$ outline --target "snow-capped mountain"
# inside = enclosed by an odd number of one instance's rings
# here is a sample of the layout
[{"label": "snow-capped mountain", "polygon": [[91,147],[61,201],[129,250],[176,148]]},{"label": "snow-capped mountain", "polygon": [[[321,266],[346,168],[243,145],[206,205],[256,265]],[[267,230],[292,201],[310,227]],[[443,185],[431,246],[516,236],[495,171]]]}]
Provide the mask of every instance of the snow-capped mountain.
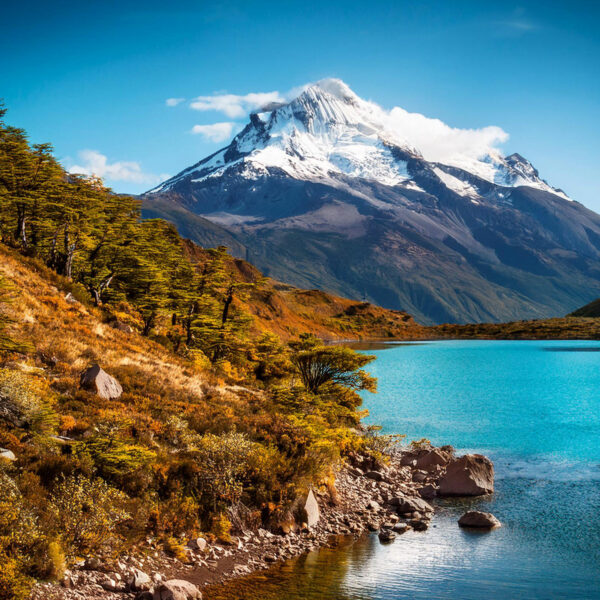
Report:
[{"label": "snow-capped mountain", "polygon": [[518,154],[504,156],[491,146],[478,153],[467,147],[440,154],[430,143],[425,150],[416,147],[414,132],[405,130],[395,114],[359,97],[340,80],[328,79],[306,87],[289,102],[267,106],[251,114],[246,126],[229,145],[168,180],[144,195],[146,213],[174,219],[183,233],[210,245],[221,240],[275,277],[296,285],[321,287],[350,296],[366,298],[389,307],[408,310],[424,321],[503,319],[561,314],[600,294],[600,218],[543,180],[530,162]]}]

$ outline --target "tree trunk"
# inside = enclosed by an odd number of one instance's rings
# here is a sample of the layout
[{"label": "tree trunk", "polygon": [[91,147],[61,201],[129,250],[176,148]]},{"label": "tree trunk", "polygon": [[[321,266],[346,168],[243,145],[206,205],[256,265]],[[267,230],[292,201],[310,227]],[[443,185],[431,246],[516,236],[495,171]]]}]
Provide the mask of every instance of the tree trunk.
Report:
[{"label": "tree trunk", "polygon": [[23,249],[28,249],[28,242],[26,232],[26,213],[24,205],[18,204],[17,207],[17,225],[15,233],[15,239],[19,240]]},{"label": "tree trunk", "polygon": [[230,287],[224,302],[224,305],[222,315],[222,320],[221,327],[223,328],[227,321],[231,304],[233,300],[233,287]]}]

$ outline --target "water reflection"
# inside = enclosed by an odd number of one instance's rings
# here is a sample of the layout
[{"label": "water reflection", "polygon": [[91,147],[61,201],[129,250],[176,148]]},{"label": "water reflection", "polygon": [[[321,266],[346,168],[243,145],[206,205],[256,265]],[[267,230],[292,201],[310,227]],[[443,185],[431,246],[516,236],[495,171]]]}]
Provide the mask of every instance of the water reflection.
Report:
[{"label": "water reflection", "polygon": [[[456,522],[464,507],[450,503],[441,507],[428,532],[409,532],[401,536],[392,544],[381,544],[374,533],[355,540],[345,538],[337,548],[315,551],[262,572],[206,591],[206,597],[216,600],[479,600],[484,597],[498,600],[519,599],[587,599],[600,597],[598,571],[593,567],[577,566],[561,560],[559,556],[546,554],[530,544],[527,535],[517,535],[510,518],[501,529],[486,533],[461,529]],[[485,501],[471,501],[472,506],[484,507]]]}]

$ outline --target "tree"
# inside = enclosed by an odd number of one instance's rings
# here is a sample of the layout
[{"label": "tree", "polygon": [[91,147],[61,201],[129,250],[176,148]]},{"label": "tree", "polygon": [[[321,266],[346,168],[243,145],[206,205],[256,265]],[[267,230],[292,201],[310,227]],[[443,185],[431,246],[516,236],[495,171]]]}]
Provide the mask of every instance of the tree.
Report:
[{"label": "tree", "polygon": [[376,391],[376,379],[361,369],[377,357],[371,355],[363,355],[347,347],[339,346],[325,346],[321,344],[312,336],[304,336],[300,343],[290,344],[295,351],[292,355],[291,360],[298,372],[306,390],[317,395],[326,385],[335,385],[355,392],[361,390]]},{"label": "tree", "polygon": [[235,306],[235,299],[243,299],[250,289],[256,286],[257,282],[239,281],[227,263],[230,258],[226,247],[222,246],[210,250],[198,276],[198,282],[193,293],[193,308],[185,319],[189,331],[188,344],[197,345],[212,362],[230,358],[237,358],[247,351],[248,341],[247,334],[251,319],[249,315]]}]

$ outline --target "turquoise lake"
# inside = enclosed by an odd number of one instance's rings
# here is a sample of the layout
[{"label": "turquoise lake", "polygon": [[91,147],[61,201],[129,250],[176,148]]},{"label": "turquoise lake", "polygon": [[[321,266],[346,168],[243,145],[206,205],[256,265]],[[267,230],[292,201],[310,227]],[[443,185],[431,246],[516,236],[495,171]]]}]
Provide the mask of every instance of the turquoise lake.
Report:
[{"label": "turquoise lake", "polygon": [[[444,341],[393,345],[370,352],[378,357],[369,369],[379,380],[379,394],[363,396],[370,413],[369,422],[381,424],[385,432],[406,434],[408,440],[427,438],[435,444],[453,444],[459,452],[476,451],[493,458],[496,470],[496,493],[489,498],[441,502],[428,532],[410,532],[383,546],[374,534],[336,548],[313,552],[237,584],[227,592],[239,600],[284,600],[499,599],[600,599],[600,342],[574,341]],[[457,520],[464,510],[474,508],[492,512],[504,523],[502,528],[488,533],[472,534],[458,528]]]}]

